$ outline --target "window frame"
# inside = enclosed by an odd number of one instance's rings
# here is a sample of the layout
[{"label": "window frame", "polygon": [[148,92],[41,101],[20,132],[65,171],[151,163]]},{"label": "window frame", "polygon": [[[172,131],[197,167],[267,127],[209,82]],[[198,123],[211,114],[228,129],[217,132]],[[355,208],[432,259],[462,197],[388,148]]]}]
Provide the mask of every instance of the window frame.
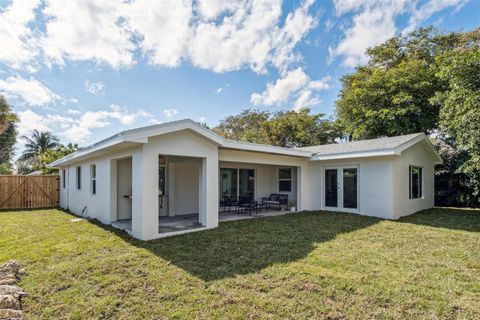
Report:
[{"label": "window frame", "polygon": [[[424,186],[423,179],[423,167],[414,165],[410,165],[409,168],[409,198],[410,200],[423,199],[424,194],[423,189],[423,184]],[[413,191],[413,185],[414,185],[413,181],[414,169],[418,169],[418,174],[417,172],[418,178],[418,188],[416,196]]]},{"label": "window frame", "polygon": [[97,168],[95,163],[94,163],[90,165],[90,191],[91,195],[96,195],[97,185]]},{"label": "window frame", "polygon": [[[292,192],[292,179],[293,181],[292,174],[293,176],[292,168],[288,167],[284,167],[286,168],[278,168],[277,170],[277,174],[278,188],[279,192]],[[282,170],[289,170],[290,174],[290,177],[288,178],[281,178],[280,175],[280,171]],[[290,182],[290,186],[289,190],[284,189],[282,190],[281,186],[281,182],[283,182],[286,181]]]},{"label": "window frame", "polygon": [[76,169],[76,188],[77,190],[81,190],[82,185],[81,180],[82,172],[82,168],[81,166],[77,166]]}]

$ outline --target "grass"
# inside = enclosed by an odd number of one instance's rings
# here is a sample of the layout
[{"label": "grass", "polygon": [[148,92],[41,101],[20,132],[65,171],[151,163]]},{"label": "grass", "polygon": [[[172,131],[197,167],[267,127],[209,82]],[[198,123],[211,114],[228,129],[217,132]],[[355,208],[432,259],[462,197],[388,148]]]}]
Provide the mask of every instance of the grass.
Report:
[{"label": "grass", "polygon": [[94,222],[68,222],[73,216],[58,210],[46,210],[0,213],[0,263],[16,258],[29,273],[19,283],[29,294],[23,305],[29,319],[149,319],[232,318],[245,319],[268,318],[385,319],[408,318],[477,319],[480,312],[480,211],[439,208],[425,211],[397,221],[390,221],[350,214],[315,212],[223,223],[216,229],[148,242],[137,241],[118,231]]}]

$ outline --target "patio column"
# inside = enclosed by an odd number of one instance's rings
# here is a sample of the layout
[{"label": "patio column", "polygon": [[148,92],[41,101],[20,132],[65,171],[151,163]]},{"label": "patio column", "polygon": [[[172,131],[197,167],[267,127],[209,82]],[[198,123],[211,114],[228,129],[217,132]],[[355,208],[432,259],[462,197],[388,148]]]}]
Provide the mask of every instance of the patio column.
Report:
[{"label": "patio column", "polygon": [[218,199],[218,155],[212,156],[214,155],[202,159],[201,169],[199,175],[199,215],[199,222],[203,225],[209,228],[218,227],[218,212],[219,208]]},{"label": "patio column", "polygon": [[300,211],[305,210],[309,210],[308,199],[309,193],[308,184],[307,186],[308,180],[308,168],[305,164],[304,166],[300,166],[296,167],[297,171],[297,210]]},{"label": "patio column", "polygon": [[133,154],[132,161],[132,233],[134,237],[143,240],[148,240],[157,238],[159,233],[158,208],[158,187],[157,183],[158,173],[158,157],[152,152],[143,148]]}]

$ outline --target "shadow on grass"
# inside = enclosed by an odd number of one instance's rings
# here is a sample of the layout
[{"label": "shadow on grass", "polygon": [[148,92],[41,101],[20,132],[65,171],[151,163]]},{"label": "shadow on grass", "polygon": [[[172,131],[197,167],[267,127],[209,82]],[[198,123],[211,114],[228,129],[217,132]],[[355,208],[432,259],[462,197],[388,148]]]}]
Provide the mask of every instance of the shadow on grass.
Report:
[{"label": "shadow on grass", "polygon": [[337,235],[368,227],[380,221],[380,219],[351,214],[327,212],[304,212],[280,216],[220,223],[219,228],[145,242],[133,238],[120,231],[96,222],[97,225],[114,233],[133,245],[147,249],[158,256],[187,271],[191,274],[204,280],[209,281],[256,272],[273,264],[291,262],[305,257],[311,252],[316,243],[328,241],[334,239]]},{"label": "shadow on grass", "polygon": [[397,221],[404,223],[409,223],[433,227],[451,229],[475,232],[480,232],[480,209],[456,208],[434,208],[415,213],[415,214],[400,219]]}]

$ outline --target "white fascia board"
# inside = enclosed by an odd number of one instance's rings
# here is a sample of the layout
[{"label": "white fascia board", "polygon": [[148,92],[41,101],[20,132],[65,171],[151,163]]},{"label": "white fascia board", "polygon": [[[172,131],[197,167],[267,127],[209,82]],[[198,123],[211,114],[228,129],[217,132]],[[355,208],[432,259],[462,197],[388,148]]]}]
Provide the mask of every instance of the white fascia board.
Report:
[{"label": "white fascia board", "polygon": [[224,140],[224,142],[221,146],[225,148],[232,149],[248,151],[276,154],[284,155],[301,157],[310,158],[313,152],[303,150],[286,148],[279,147],[259,144],[250,143],[238,141],[230,140]]},{"label": "white fascia board", "polygon": [[185,119],[163,124],[128,130],[115,135],[99,142],[87,148],[74,153],[51,163],[48,167],[56,168],[60,166],[64,166],[75,160],[86,158],[92,154],[97,154],[100,150],[107,149],[111,150],[115,145],[119,145],[125,142],[144,144],[148,143],[148,138],[154,136],[184,130],[191,130],[203,136],[219,145],[224,141],[223,138],[209,130],[189,119]]},{"label": "white fascia board", "polygon": [[313,155],[310,160],[312,161],[331,160],[347,159],[356,158],[372,157],[383,156],[391,156],[396,154],[394,149],[382,149],[380,150],[376,150],[360,152],[354,152],[342,153],[323,155]]},{"label": "white fascia board", "polygon": [[87,159],[93,156],[98,156],[106,152],[110,152],[123,147],[146,143],[149,141],[144,139],[130,140],[126,140],[124,136],[120,135],[110,140],[105,141],[100,144],[94,146],[84,150],[80,150],[65,157],[57,160],[49,164],[48,167],[53,168],[57,168],[61,167],[80,161]]},{"label": "white fascia board", "polygon": [[223,141],[223,138],[208,129],[193,121],[189,119],[185,119],[183,120],[175,121],[168,123],[146,127],[144,128],[135,129],[125,132],[124,134],[128,140],[148,139],[150,137],[156,136],[179,131],[184,130],[190,130],[210,140],[216,144],[221,145]]}]

